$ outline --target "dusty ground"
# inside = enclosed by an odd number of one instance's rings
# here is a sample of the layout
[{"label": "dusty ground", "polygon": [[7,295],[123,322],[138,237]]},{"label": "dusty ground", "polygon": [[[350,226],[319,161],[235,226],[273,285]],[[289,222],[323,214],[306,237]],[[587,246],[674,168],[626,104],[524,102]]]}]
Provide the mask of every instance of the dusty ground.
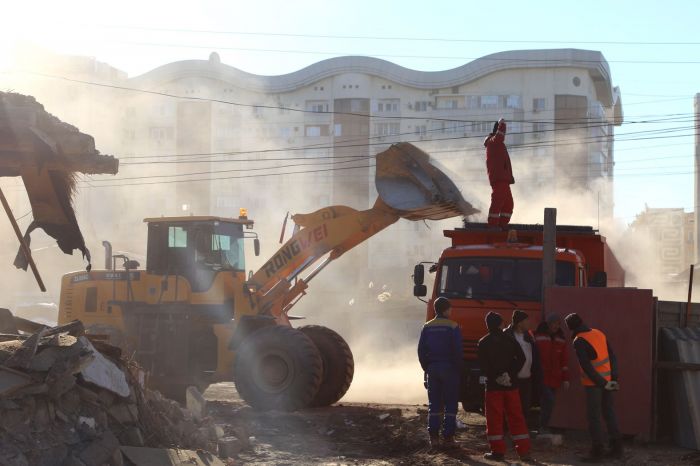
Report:
[{"label": "dusty ground", "polygon": [[[239,399],[232,384],[217,384],[206,392],[212,416],[228,430],[244,424],[253,438],[251,448],[241,453],[235,464],[270,465],[443,465],[464,464],[485,465],[502,463],[485,461],[481,455],[489,449],[485,440],[483,416],[461,413],[459,418],[467,427],[458,431],[457,438],[463,448],[456,452],[433,454],[426,447],[427,434],[425,428],[427,408],[421,405],[393,405],[344,403],[328,408],[312,409],[294,413],[253,411]],[[665,445],[638,445],[631,441],[626,444],[625,459],[609,464],[628,465],[700,465],[700,453]],[[556,465],[578,465],[577,456],[584,453],[588,447],[585,435],[578,433],[568,433],[562,446],[554,447],[547,441],[535,441],[533,453],[539,464]],[[508,464],[521,464],[513,452],[507,455]]]}]

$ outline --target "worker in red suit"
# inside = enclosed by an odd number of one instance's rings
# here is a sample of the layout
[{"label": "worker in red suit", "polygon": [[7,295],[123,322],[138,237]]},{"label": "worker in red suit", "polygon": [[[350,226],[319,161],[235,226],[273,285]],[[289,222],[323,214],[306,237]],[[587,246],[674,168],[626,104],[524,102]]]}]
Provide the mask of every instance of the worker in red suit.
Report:
[{"label": "worker in red suit", "polygon": [[561,388],[569,390],[568,349],[564,334],[561,328],[561,319],[559,315],[551,313],[541,322],[535,332],[534,337],[540,358],[543,375],[543,381],[540,394],[540,435],[549,434],[548,429],[555,401],[556,392]]},{"label": "worker in red suit", "polygon": [[485,459],[500,461],[504,459],[506,448],[504,433],[504,418],[507,418],[508,425],[515,448],[522,461],[529,462],[533,460],[530,454],[531,445],[527,426],[522,411],[519,392],[517,385],[517,376],[526,360],[520,345],[512,338],[506,335],[502,330],[503,320],[499,313],[489,312],[486,317],[486,325],[489,333],[478,341],[478,359],[481,373],[486,379],[485,404],[486,426],[487,437],[492,451],[484,455]]},{"label": "worker in red suit", "polygon": [[514,206],[510,185],[515,183],[510,158],[505,144],[506,122],[502,117],[494,125],[493,130],[485,140],[484,145],[486,149],[486,162],[489,181],[492,188],[491,202],[488,219],[488,224],[495,227],[505,227],[510,221]]}]

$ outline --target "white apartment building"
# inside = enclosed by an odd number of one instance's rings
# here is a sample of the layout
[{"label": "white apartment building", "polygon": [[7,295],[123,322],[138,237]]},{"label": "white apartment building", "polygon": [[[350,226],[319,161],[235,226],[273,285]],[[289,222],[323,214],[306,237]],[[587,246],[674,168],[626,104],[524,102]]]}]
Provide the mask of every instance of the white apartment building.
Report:
[{"label": "white apartment building", "polygon": [[[307,212],[331,204],[345,204],[358,209],[368,208],[374,201],[372,156],[397,141],[412,141],[454,172],[467,199],[486,211],[489,191],[485,173],[482,140],[500,116],[509,122],[507,141],[516,174],[516,189],[532,191],[598,187],[602,217],[613,215],[612,183],[596,184],[601,180],[612,181],[614,164],[613,131],[623,120],[620,90],[613,86],[609,66],[601,52],[573,49],[507,51],[486,56],[454,69],[431,72],[411,70],[378,58],[349,56],[328,59],[288,74],[276,76],[253,75],[221,62],[216,52],[207,59],[168,63],[133,79],[113,72],[109,83],[158,94],[90,87],[111,97],[111,119],[70,121],[96,137],[99,147],[122,158],[120,179],[148,175],[176,175],[153,179],[164,183],[149,187],[148,196],[142,187],[105,191],[138,200],[121,204],[138,217],[187,213],[236,215],[240,206],[248,208],[251,216],[277,235],[284,212]],[[361,261],[385,281],[397,267],[405,269],[422,260],[435,259],[445,244],[440,225],[429,230],[421,223],[401,222],[368,243],[370,248],[356,254]],[[178,163],[127,165],[137,161]],[[394,280],[404,283],[408,277],[398,276]],[[517,197],[514,221],[518,221]],[[256,176],[271,173],[284,175]]]}]

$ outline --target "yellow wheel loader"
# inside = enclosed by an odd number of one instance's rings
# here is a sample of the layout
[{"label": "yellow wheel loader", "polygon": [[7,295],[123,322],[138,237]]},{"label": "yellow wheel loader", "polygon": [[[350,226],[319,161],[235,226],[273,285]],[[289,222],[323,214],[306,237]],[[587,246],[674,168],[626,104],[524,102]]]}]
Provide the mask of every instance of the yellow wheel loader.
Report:
[{"label": "yellow wheel loader", "polygon": [[346,342],[334,330],[321,326],[292,327],[288,311],[305,294],[310,280],[332,261],[401,218],[412,220],[439,219],[476,213],[449,178],[431,163],[427,154],[409,143],[398,143],[376,156],[376,184],[379,196],[372,208],[361,212],[346,206],[325,207],[311,214],[294,215],[295,233],[256,273],[245,276],[244,240],[253,237],[256,255],[260,252],[257,236],[252,230],[254,224],[243,211],[240,218],[200,217],[165,217],[144,219],[148,226],[146,269],[124,256],[110,256],[114,265],[120,264],[122,269],[69,273],[62,278],[58,323],[81,319],[89,333],[102,335],[134,357],[149,373],[149,384],[175,399],[183,400],[186,387],[194,385],[203,390],[211,383],[233,380],[241,397],[255,409],[294,410],[309,406],[325,406],[337,402],[349,388],[353,375],[353,356]]}]

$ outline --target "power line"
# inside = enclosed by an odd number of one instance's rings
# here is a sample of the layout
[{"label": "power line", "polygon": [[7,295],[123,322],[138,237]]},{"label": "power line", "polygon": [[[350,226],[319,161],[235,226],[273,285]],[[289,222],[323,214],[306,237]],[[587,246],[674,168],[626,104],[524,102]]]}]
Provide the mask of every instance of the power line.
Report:
[{"label": "power line", "polygon": [[[113,84],[82,80],[68,77],[22,70],[21,73],[93,86],[133,92],[142,93],[177,99],[201,101],[248,108],[278,110],[300,113],[339,115],[355,116],[359,117],[381,119],[427,120],[452,122],[461,120],[452,118],[442,118],[426,116],[375,115],[368,113],[325,111],[319,111],[280,106],[257,104],[251,104],[221,99],[209,98],[186,95],[179,95],[166,92],[135,88]],[[691,99],[692,96],[684,97],[624,104],[626,106]],[[570,122],[570,119],[560,118],[555,120],[536,120],[542,122]],[[589,109],[588,106],[568,108],[566,110],[581,109]],[[542,113],[552,113],[555,109],[538,111]],[[503,112],[498,112],[490,115],[502,116]],[[433,111],[450,110],[434,108]],[[574,123],[581,120],[575,119]],[[691,112],[686,115],[693,115]],[[468,121],[477,122],[472,120]]]},{"label": "power line", "polygon": [[[386,146],[399,142],[405,142],[423,144],[429,144],[435,142],[476,139],[483,139],[483,135],[476,136],[463,136],[397,141],[367,142],[355,144],[331,145],[314,147],[310,148],[302,146],[279,149],[267,149],[255,151],[227,153],[233,155],[304,151],[311,150],[352,148]],[[608,142],[608,135],[587,137],[526,143],[513,146],[513,150],[521,149],[557,147],[581,145],[585,143]],[[663,136],[658,134],[676,133],[693,129],[689,127],[673,128],[626,133],[625,136],[644,135],[649,135],[649,137],[629,137],[611,139],[615,142],[623,142],[685,137],[691,137],[695,134],[674,134]],[[235,159],[231,160],[213,159],[161,160],[123,163],[124,166],[167,164],[223,163],[277,161],[290,160],[294,158],[281,158],[279,159],[262,159],[258,160],[246,159]],[[347,155],[349,156],[325,156],[306,158],[297,158],[297,160],[358,158],[366,157],[362,156]],[[402,136],[398,134],[381,137],[392,139]],[[454,150],[470,150],[470,148],[457,148]],[[519,133],[520,134],[537,134],[537,132]],[[480,148],[475,150],[484,150]],[[201,154],[207,156],[210,154]]]},{"label": "power line", "polygon": [[[218,178],[205,178],[182,180],[173,180],[149,182],[126,183],[94,185],[89,186],[89,188],[127,187],[157,185],[198,182],[206,182],[236,179],[247,179],[269,177],[286,176],[336,171],[341,170],[349,170],[371,168],[375,166],[370,164],[359,166],[290,172],[249,175],[230,176]],[[674,176],[690,175],[696,173],[696,171],[687,171],[684,172],[640,173],[626,173],[614,175],[615,178],[624,177],[641,177]],[[455,183],[466,182],[482,182],[487,183],[485,172],[482,177],[470,179],[460,178],[453,180]],[[584,175],[574,175],[566,176],[567,180],[583,179],[586,180],[596,178],[589,174]],[[541,184],[544,179],[554,178],[554,174],[546,177],[539,176],[535,178],[525,178],[525,181],[537,182],[537,184]],[[520,185],[523,179],[519,178],[518,182]]]},{"label": "power line", "polygon": [[[166,158],[176,158],[195,157],[199,158],[219,156],[248,155],[275,152],[322,149],[332,149],[340,147],[350,147],[340,144],[328,145],[324,146],[320,143],[316,145],[294,146],[285,148],[252,150],[230,151],[203,153],[174,154],[138,155],[122,157],[119,160]],[[344,139],[342,143],[357,141],[374,140],[381,140],[387,137],[406,136],[414,136],[422,133],[445,132],[445,128],[430,128],[419,133],[415,130],[396,134],[367,137],[360,137],[352,139]],[[541,134],[558,131],[554,122],[554,128],[529,131],[509,132],[509,135]],[[597,124],[575,126],[575,130],[605,127],[609,126],[609,123],[601,123]],[[684,122],[693,120],[667,120],[658,120],[653,123],[668,122]],[[352,156],[319,156],[318,158],[343,158]],[[509,123],[528,123],[528,120],[509,120]],[[452,130],[460,128],[465,129],[471,125],[466,124],[450,128]],[[484,138],[483,134],[466,136],[464,138]],[[628,122],[627,124],[648,123],[654,122],[648,119],[647,121]],[[452,123],[471,122],[468,120],[451,120]],[[125,162],[123,165],[137,164],[137,162]],[[541,123],[537,120],[532,120],[533,123]],[[258,160],[252,159],[246,160],[253,162]],[[178,163],[187,163],[187,161],[181,161]],[[330,138],[335,136],[324,136]],[[240,161],[238,159],[230,161]]]},{"label": "power line", "polygon": [[207,30],[176,28],[158,28],[122,25],[101,25],[101,28],[137,30],[164,32],[176,32],[254,36],[289,37],[335,39],[387,40],[404,41],[456,42],[461,43],[513,43],[542,44],[585,44],[608,45],[700,45],[700,42],[682,42],[634,41],[592,41],[570,40],[532,40],[519,39],[515,40],[503,39],[476,39],[433,37],[389,36],[368,35],[370,36],[349,35],[309,34],[265,32]]},{"label": "power line", "polygon": [[[409,55],[365,53],[355,53],[291,49],[276,49],[220,46],[208,45],[174,44],[121,41],[105,41],[107,42],[125,45],[155,47],[200,49],[213,50],[227,50],[232,51],[295,54],[302,54],[332,56],[369,56],[387,58],[396,58],[419,59],[472,61],[477,60],[500,62],[554,63],[559,62],[569,63],[571,60],[550,58],[539,59],[531,58],[513,58],[486,56],[482,57],[449,56],[429,55]],[[700,64],[700,61],[676,60],[606,60],[610,63],[631,64],[670,64],[677,65]],[[577,63],[599,63],[601,60],[588,60],[576,59]]]},{"label": "power line", "polygon": [[177,180],[137,183],[123,183],[107,185],[94,185],[93,188],[110,187],[145,186],[145,185],[181,183],[186,182],[194,182],[205,181],[209,182],[214,181],[247,178],[256,178],[272,176],[286,176],[300,174],[306,174],[358,169],[373,167],[375,165],[363,165],[361,166],[346,167],[301,171],[293,172],[278,173],[264,174],[248,175],[236,176],[229,176],[221,178],[204,178],[184,180]]}]

